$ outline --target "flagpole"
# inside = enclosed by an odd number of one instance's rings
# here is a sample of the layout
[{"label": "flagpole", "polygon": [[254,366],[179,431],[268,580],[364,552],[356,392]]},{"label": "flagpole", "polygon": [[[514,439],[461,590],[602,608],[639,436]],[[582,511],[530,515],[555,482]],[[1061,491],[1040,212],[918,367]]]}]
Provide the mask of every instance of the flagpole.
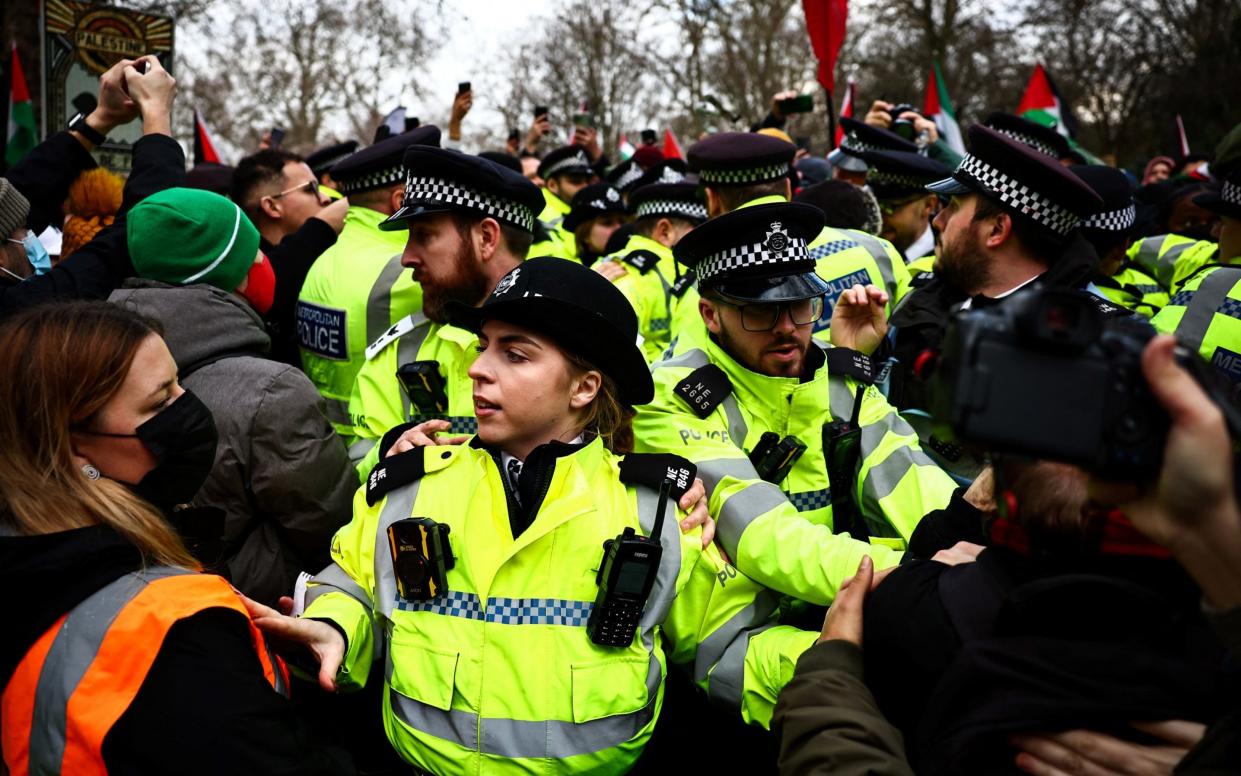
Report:
[{"label": "flagpole", "polygon": [[829,148],[834,150],[835,146],[836,124],[832,90],[825,90],[827,97],[827,107],[829,138]]}]

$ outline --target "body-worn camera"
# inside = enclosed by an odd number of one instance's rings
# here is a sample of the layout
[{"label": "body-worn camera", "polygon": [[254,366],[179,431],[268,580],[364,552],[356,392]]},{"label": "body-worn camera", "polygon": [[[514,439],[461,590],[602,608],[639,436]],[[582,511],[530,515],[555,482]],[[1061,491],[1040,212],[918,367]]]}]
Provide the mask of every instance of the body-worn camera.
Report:
[{"label": "body-worn camera", "polygon": [[943,438],[954,438],[996,452],[1070,462],[1112,479],[1132,480],[1152,477],[1160,468],[1169,422],[1165,412],[1148,389],[1141,370],[1141,353],[1155,332],[1146,322],[1130,317],[1106,317],[1094,296],[1078,290],[1030,288],[1020,291],[1002,303],[963,312],[950,321],[931,386],[931,405],[936,433]]},{"label": "body-worn camera", "polygon": [[408,601],[429,600],[447,592],[447,571],[456,564],[448,537],[450,526],[436,522],[428,518],[407,518],[392,523],[387,531],[399,596]]}]

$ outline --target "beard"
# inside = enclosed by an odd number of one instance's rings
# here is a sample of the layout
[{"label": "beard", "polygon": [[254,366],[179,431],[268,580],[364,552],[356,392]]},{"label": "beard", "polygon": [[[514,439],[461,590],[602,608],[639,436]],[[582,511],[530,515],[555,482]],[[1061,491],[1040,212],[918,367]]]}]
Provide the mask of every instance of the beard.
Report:
[{"label": "beard", "polygon": [[954,290],[973,296],[989,284],[991,277],[989,258],[979,245],[979,240],[970,232],[951,242],[942,237],[941,251],[934,267],[935,274]]},{"label": "beard", "polygon": [[466,305],[478,306],[492,290],[490,281],[481,268],[481,263],[470,241],[462,240],[460,247],[453,257],[451,271],[442,282],[422,285],[423,297],[422,301],[423,311],[427,318],[437,323],[447,323],[446,308],[449,302],[459,302]]}]

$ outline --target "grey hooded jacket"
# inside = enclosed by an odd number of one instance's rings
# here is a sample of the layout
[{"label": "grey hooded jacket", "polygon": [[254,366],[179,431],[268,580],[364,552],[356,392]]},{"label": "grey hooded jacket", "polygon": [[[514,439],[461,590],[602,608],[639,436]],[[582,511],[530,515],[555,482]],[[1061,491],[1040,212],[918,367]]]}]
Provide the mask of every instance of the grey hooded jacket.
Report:
[{"label": "grey hooded jacket", "polygon": [[330,542],[335,531],[351,519],[351,502],[358,483],[344,443],[326,419],[323,401],[311,382],[299,369],[264,358],[271,345],[259,315],[241,297],[207,285],[173,286],[150,280],[132,279],[111,295],[111,301],[162,323],[166,343],[180,370],[182,386],[194,392],[213,413],[220,439],[212,472],[191,506],[220,508],[225,513],[223,570],[238,589],[256,600],[273,605],[280,595],[290,595],[299,570],[315,572],[327,565]]}]

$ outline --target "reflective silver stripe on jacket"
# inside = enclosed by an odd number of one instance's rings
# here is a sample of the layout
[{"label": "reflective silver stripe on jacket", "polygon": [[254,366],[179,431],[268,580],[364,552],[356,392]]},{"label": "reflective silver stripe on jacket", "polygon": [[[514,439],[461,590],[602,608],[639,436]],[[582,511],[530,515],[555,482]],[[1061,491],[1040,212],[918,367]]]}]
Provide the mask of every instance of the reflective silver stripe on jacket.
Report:
[{"label": "reflective silver stripe on jacket", "polygon": [[403,272],[411,271],[401,265],[402,254],[399,253],[390,258],[370,290],[366,307],[366,343],[372,343],[379,339],[392,325],[392,310],[391,297],[393,288]]},{"label": "reflective silver stripe on jacket", "polygon": [[779,600],[776,594],[766,589],[761,589],[754,601],[723,624],[701,642],[696,653],[693,671],[696,683],[708,682],[708,695],[713,699],[726,704],[733,709],[741,709],[744,684],[744,662],[750,638],[774,626],[772,618]]},{"label": "reflective silver stripe on jacket", "polygon": [[896,284],[891,256],[887,252],[882,242],[877,238],[867,233],[856,230],[843,230],[868,252],[877,264],[885,285],[885,291],[894,298],[896,291]]},{"label": "reflective silver stripe on jacket", "polygon": [[350,414],[348,401],[324,396],[323,397],[325,404],[325,413],[328,420],[333,424],[346,426],[352,429],[353,425],[352,418]]},{"label": "reflective silver stripe on jacket", "polygon": [[1237,283],[1241,281],[1241,268],[1225,267],[1211,270],[1201,282],[1193,297],[1187,304],[1183,315],[1174,332],[1179,343],[1194,353],[1199,352],[1215,315],[1229,298],[1229,293]]},{"label": "reflective silver stripe on jacket", "polygon": [[[730,393],[722,402],[728,424],[730,437],[735,445],[740,448],[744,445],[748,432],[748,428],[734,395]],[[705,352],[700,349],[695,348],[669,360],[659,362],[652,366],[652,370],[669,367],[697,369],[707,365],[711,362]]]},{"label": "reflective silver stripe on jacket", "polygon": [[127,574],[102,587],[71,610],[54,639],[42,666],[36,685],[29,745],[29,773],[34,774],[59,774],[67,741],[67,704],[95,659],[106,635],[119,613],[153,580],[192,573],[182,569],[159,566]]},{"label": "reflective silver stripe on jacket", "polygon": [[[925,452],[905,442],[895,449],[883,460],[871,466],[862,483],[862,494],[861,511],[877,536],[889,536],[896,533],[895,526],[884,514],[880,502],[893,493],[905,476],[916,467],[922,466],[939,467]],[[862,428],[859,449],[859,466],[875,450],[880,446],[889,432],[902,437],[917,439],[916,431],[894,410],[882,418]]]}]

